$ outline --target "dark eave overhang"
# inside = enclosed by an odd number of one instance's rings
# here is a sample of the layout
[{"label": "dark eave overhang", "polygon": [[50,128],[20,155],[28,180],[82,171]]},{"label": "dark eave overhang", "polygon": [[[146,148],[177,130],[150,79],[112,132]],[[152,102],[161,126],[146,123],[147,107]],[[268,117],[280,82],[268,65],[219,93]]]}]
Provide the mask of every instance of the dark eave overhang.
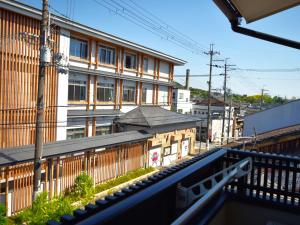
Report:
[{"label": "dark eave overhang", "polygon": [[242,17],[240,13],[234,6],[231,2],[230,0],[214,0],[215,3],[220,9],[228,19],[230,21],[232,30],[235,32],[267,41],[282,45],[300,50],[300,42],[276,36],[261,32],[256,31],[246,28],[240,26],[240,22]]}]

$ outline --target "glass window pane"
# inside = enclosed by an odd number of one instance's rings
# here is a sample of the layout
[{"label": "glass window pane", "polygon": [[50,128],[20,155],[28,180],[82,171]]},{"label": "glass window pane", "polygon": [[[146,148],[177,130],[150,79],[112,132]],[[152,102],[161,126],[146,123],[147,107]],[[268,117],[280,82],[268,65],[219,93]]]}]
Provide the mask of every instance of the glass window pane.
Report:
[{"label": "glass window pane", "polygon": [[143,67],[144,72],[148,72],[148,58],[144,58]]},{"label": "glass window pane", "polygon": [[80,100],[80,87],[79,86],[75,86],[74,85],[75,91],[74,99],[72,100]]},{"label": "glass window pane", "polygon": [[111,55],[112,55],[110,50],[107,51],[106,60],[106,64],[111,64],[112,63],[111,60]]},{"label": "glass window pane", "polygon": [[74,86],[73,85],[69,85],[68,88],[68,100],[73,100],[74,98]]},{"label": "glass window pane", "polygon": [[101,47],[100,54],[100,61],[101,63],[105,63],[106,50],[102,48]]},{"label": "glass window pane", "polygon": [[126,55],[125,67],[130,69],[132,65],[132,61],[131,63],[132,58],[128,55]]},{"label": "glass window pane", "polygon": [[80,100],[86,100],[86,87],[85,86],[81,86],[80,89]]}]

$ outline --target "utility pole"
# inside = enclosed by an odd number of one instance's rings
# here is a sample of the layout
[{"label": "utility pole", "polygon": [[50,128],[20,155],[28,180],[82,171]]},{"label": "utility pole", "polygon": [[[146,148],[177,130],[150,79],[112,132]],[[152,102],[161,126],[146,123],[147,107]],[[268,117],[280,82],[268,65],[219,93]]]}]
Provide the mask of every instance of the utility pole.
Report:
[{"label": "utility pole", "polygon": [[189,90],[189,81],[190,73],[190,69],[187,69],[186,72],[186,76],[185,89],[188,90]]},{"label": "utility pole", "polygon": [[40,52],[38,86],[37,110],[36,123],[35,147],[34,160],[34,176],[33,195],[33,199],[35,199],[40,191],[41,181],[41,170],[43,147],[43,137],[44,115],[44,95],[45,75],[46,67],[50,64],[51,60],[51,52],[48,46],[49,36],[49,19],[48,0],[43,0],[42,19],[40,29],[41,29],[40,36]]},{"label": "utility pole", "polygon": [[232,93],[230,96],[230,104],[229,111],[228,122],[227,137],[227,145],[229,143],[230,129],[231,116],[232,102]]},{"label": "utility pole", "polygon": [[225,59],[224,72],[224,94],[223,105],[224,103],[223,114],[222,126],[221,141],[221,145],[223,145],[224,137],[224,130],[225,122],[226,106],[226,96],[227,92],[226,94],[227,78],[227,60],[228,58]]},{"label": "utility pole", "polygon": [[[232,66],[236,66],[234,65],[227,64],[227,62],[229,58],[225,58],[224,71],[224,97],[223,102],[224,100],[223,115],[222,126],[221,141],[221,145],[223,145],[225,133],[225,128],[226,112],[226,104],[227,88],[227,80],[228,76],[227,78],[228,72],[227,74],[228,69]],[[229,113],[230,115],[230,112]]]},{"label": "utility pole", "polygon": [[260,110],[262,110],[263,101],[264,93],[264,92],[269,90],[262,88],[261,91],[260,105]]},{"label": "utility pole", "polygon": [[209,73],[209,79],[208,86],[209,84],[208,93],[208,108],[207,123],[206,140],[206,149],[209,150],[209,132],[211,116],[210,114],[211,102],[211,86],[212,68],[213,56],[217,54],[219,54],[219,52],[215,52],[213,49],[214,44],[210,44],[210,51],[204,53],[210,56]]}]

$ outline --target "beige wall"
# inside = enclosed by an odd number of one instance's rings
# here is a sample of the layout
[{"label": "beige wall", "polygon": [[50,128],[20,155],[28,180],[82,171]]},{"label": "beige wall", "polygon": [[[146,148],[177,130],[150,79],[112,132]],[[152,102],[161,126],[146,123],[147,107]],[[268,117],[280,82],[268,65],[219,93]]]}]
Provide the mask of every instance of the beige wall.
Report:
[{"label": "beige wall", "polygon": [[173,143],[177,141],[178,143],[177,155],[177,159],[181,159],[181,155],[182,149],[181,150],[182,141],[187,138],[191,139],[190,140],[189,147],[189,154],[195,154],[195,146],[196,128],[189,128],[191,129],[177,130],[171,132],[154,134],[156,135],[152,138],[148,140],[148,150],[152,148],[153,147],[160,145],[161,147],[161,154],[163,154],[163,150],[165,147],[169,147]]}]

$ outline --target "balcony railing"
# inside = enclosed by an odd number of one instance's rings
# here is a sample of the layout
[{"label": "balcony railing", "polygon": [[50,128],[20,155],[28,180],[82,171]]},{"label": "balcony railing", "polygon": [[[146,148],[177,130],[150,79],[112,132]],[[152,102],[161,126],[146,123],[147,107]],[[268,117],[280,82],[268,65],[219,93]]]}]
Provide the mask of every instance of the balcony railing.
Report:
[{"label": "balcony railing", "polygon": [[[194,158],[154,175],[143,181],[131,186],[101,200],[96,201],[95,205],[91,204],[79,213],[77,212],[72,216],[64,216],[62,219],[62,224],[134,224],[138,221],[142,224],[170,224],[178,218],[190,205],[183,209],[176,208],[176,201],[178,184],[184,187],[189,187],[206,178],[247,158],[251,158],[252,163],[252,167],[251,171],[248,175],[232,181],[223,186],[217,195],[213,197],[208,201],[207,206],[203,207],[195,214],[198,220],[205,220],[206,222],[196,224],[208,224],[210,219],[214,217],[224,204],[225,200],[219,201],[226,196],[234,196],[235,199],[240,200],[248,199],[248,200],[267,203],[269,208],[275,206],[290,212],[299,212],[300,208],[299,204],[300,190],[300,158],[296,157],[228,149],[219,149]],[[191,221],[186,224],[194,224]],[[195,218],[190,219],[195,222]]]}]

